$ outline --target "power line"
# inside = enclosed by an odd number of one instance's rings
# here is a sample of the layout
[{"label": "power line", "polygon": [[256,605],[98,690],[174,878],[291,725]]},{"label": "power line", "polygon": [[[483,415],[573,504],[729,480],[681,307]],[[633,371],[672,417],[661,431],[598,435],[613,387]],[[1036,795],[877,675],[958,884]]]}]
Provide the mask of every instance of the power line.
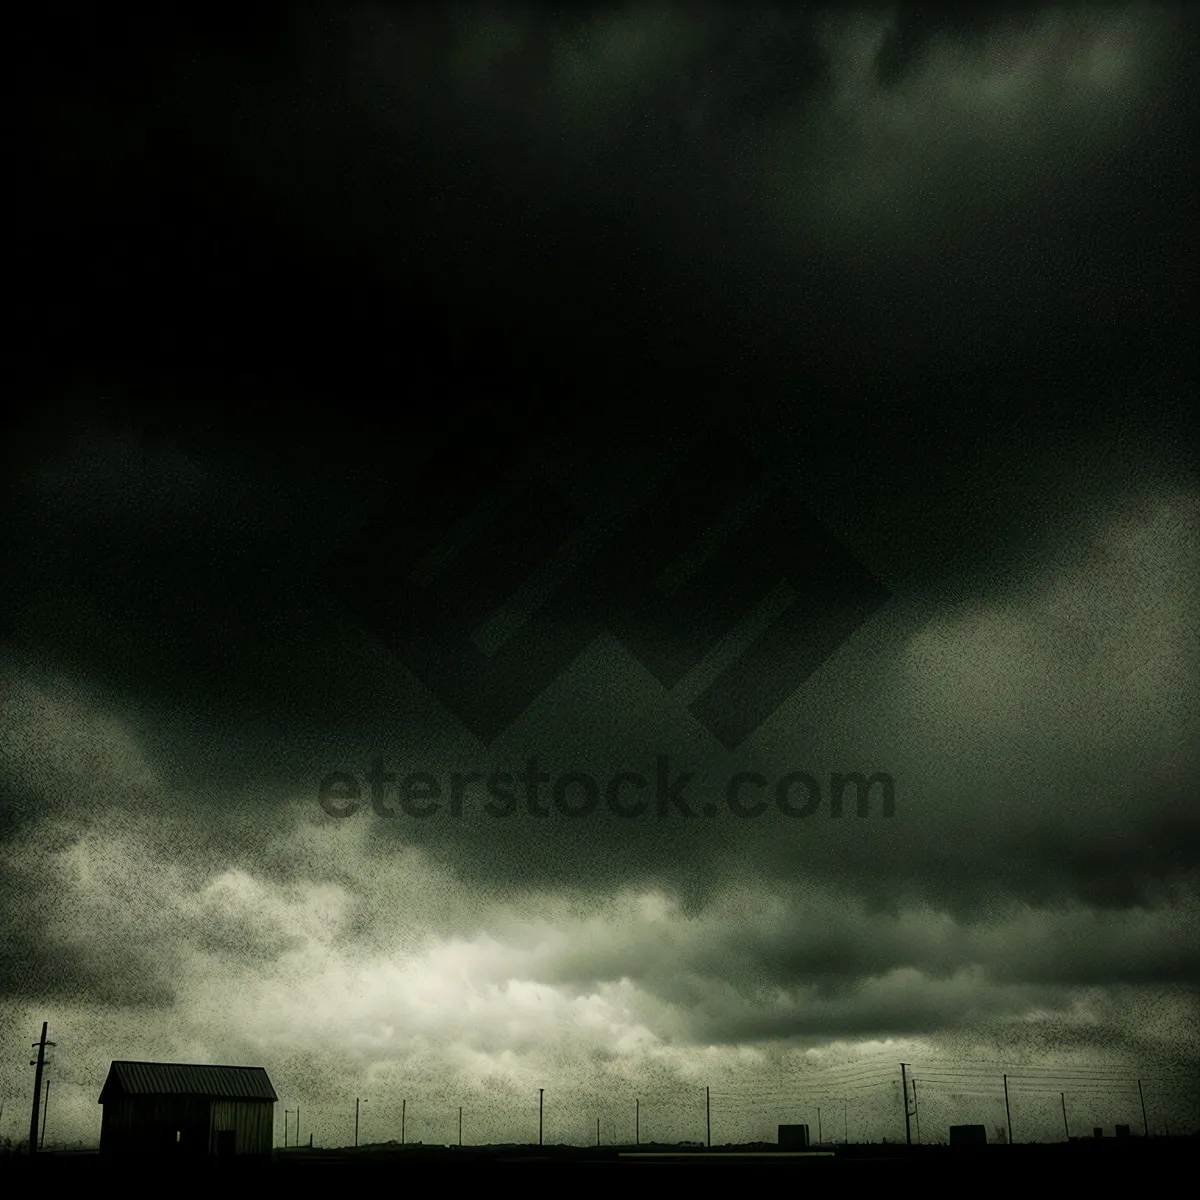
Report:
[{"label": "power line", "polygon": [[788,1087],[756,1091],[752,1093],[712,1091],[713,1096],[735,1097],[746,1095],[768,1097],[794,1094],[799,1089],[830,1089],[837,1090],[862,1080],[878,1079],[882,1081],[895,1078],[897,1073],[894,1069],[886,1070],[881,1068],[862,1072],[839,1079],[820,1078],[809,1080],[794,1080]]}]

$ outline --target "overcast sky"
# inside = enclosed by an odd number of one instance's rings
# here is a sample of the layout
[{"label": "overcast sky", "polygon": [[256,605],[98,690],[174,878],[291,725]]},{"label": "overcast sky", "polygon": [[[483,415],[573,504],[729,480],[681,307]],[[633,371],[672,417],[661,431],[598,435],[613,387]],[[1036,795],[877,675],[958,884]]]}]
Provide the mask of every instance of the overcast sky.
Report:
[{"label": "overcast sky", "polygon": [[[637,1098],[643,1141],[704,1137],[704,1087],[713,1089],[713,1142],[774,1138],[778,1123],[818,1121],[838,1140],[904,1137],[899,1063],[912,1065],[925,1141],[962,1122],[1001,1126],[1006,1071],[1018,1140],[1058,1138],[1064,1090],[1073,1132],[1141,1121],[1140,1077],[1151,1131],[1200,1126],[1199,493],[1187,396],[1196,390],[1194,217],[1197,19],[1183,5],[973,6],[956,17],[905,4],[833,11],[705,5],[470,6],[266,7],[235,34],[183,15],[137,31],[98,17],[45,33],[21,67],[39,169],[23,210],[22,398],[5,444],[6,619],[0,644],[0,1138],[28,1133],[28,1044],[51,1022],[49,1142],[99,1138],[98,1094],[111,1059],[263,1064],[287,1107],[319,1145],[346,1144],[359,1095],[365,1141],[395,1139],[405,1097],[410,1140],[467,1141],[533,1141],[544,1087],[547,1142],[631,1140]],[[522,773],[531,757],[553,779],[667,772],[696,815],[545,814],[488,812],[487,777]],[[445,792],[433,816],[375,812],[368,777],[375,760],[390,775],[432,774]],[[895,812],[881,806],[830,816],[832,774],[890,777]],[[822,789],[807,818],[774,807],[774,784],[799,772]],[[318,801],[333,773],[355,775],[364,806],[342,818]],[[758,774],[768,809],[750,818],[729,810],[728,780]],[[670,582],[653,580],[710,525],[712,556]],[[411,574],[490,495],[492,522],[459,527],[439,574]],[[808,613],[802,635],[755,642],[792,601]],[[720,511],[758,480],[758,515],[721,527]],[[477,665],[455,669],[448,655],[460,616]],[[734,691],[710,690],[756,644],[759,656]],[[478,775],[455,816],[447,803],[453,773]]]}]

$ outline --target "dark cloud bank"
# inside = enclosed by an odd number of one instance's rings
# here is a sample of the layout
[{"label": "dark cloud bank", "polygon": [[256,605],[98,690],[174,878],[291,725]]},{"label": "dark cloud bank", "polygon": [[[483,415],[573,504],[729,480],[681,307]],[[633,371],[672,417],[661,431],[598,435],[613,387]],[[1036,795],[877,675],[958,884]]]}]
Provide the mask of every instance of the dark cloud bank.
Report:
[{"label": "dark cloud bank", "polygon": [[[23,216],[20,395],[5,442],[3,736],[0,784],[0,967],[10,1053],[45,1018],[61,1032],[62,1137],[92,1137],[100,1075],[109,1057],[260,1060],[334,1141],[344,1095],[476,1096],[494,1137],[518,1136],[530,1088],[570,1094],[560,1136],[587,1139],[595,1105],[694,1086],[801,1088],[778,1102],[793,1107],[904,1060],[989,1074],[994,1064],[1160,1078],[1158,1122],[1197,1121],[1197,539],[1200,511],[1187,396],[1194,393],[1195,14],[1185,6],[972,7],[968,16],[904,5],[839,11],[638,4],[550,11],[522,5],[264,10],[235,33],[183,14],[134,31],[97,14],[36,38],[20,77],[38,166]],[[725,749],[688,709],[708,666],[666,690],[623,640],[589,625],[630,531],[662,514],[652,486],[706,434],[750,455],[879,580],[887,599],[737,750]],[[562,627],[580,654],[514,724],[484,747],[354,612],[386,601],[442,515],[509,469],[561,499],[530,506],[513,542],[485,541],[473,604],[559,520],[619,533]],[[886,772],[896,780],[896,815],[786,817],[488,817],[476,792],[461,816],[329,818],[316,803],[322,777],[350,771],[517,773],[533,755],[550,774],[652,772],[660,755],[693,774],[692,805],[719,804],[734,774]],[[888,1079],[857,1117],[867,1137],[895,1134]],[[771,1129],[777,1115],[729,1099],[730,1136]],[[642,635],[682,646],[691,625],[652,617]],[[829,563],[796,562],[780,563],[820,594]],[[977,1103],[966,1086],[934,1112],[944,1126]],[[365,529],[371,562],[337,566]],[[1053,1113],[1030,1116],[1032,1136],[1058,1136]]]}]

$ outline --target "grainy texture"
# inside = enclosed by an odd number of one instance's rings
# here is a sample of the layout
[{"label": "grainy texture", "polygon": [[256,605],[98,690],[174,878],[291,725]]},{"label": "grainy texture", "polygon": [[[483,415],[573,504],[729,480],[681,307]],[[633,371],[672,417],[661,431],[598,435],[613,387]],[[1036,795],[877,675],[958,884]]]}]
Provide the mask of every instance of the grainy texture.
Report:
[{"label": "grainy texture", "polygon": [[98,1141],[98,1093],[112,1060],[262,1064],[279,1090],[272,1139],[328,1145],[400,1141],[467,1142],[595,1142],[698,1139],[773,1142],[781,1125],[808,1124],[814,1140],[948,1140],[951,1125],[1025,1141],[1200,1127],[1200,490],[1195,461],[1197,10],[1185,5],[781,7],[776,5],[258,5],[235,30],[187,3],[151,20],[73,4],[11,55],[30,169],[18,171],[12,390],[0,517],[0,1061],[0,1141],[29,1136],[29,1044],[49,1021],[47,1145]]}]

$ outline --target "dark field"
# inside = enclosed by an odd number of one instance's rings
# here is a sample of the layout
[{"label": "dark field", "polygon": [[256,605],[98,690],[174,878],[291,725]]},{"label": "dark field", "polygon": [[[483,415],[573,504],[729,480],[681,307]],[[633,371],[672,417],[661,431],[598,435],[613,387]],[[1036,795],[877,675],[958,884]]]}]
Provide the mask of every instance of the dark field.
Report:
[{"label": "dark field", "polygon": [[885,1173],[893,1170],[936,1178],[1059,1178],[1063,1180],[1132,1178],[1154,1172],[1188,1173],[1200,1151],[1200,1136],[1083,1140],[1067,1144],[970,1147],[879,1145],[841,1147],[784,1156],[772,1145],[715,1147],[710,1150],[648,1145],[639,1147],[499,1146],[476,1147],[412,1146],[276,1150],[269,1161],[183,1164],[143,1159],[121,1161],[101,1158],[98,1153],[43,1153],[33,1160],[10,1155],[0,1160],[0,1173],[30,1178],[33,1173],[48,1181],[146,1178],[160,1181],[173,1176],[190,1183],[209,1175],[220,1177],[237,1191],[237,1181],[299,1179],[305,1174],[365,1170],[388,1175],[416,1168],[422,1173],[540,1165],[681,1168],[725,1167],[740,1171],[782,1170],[805,1173]]}]

